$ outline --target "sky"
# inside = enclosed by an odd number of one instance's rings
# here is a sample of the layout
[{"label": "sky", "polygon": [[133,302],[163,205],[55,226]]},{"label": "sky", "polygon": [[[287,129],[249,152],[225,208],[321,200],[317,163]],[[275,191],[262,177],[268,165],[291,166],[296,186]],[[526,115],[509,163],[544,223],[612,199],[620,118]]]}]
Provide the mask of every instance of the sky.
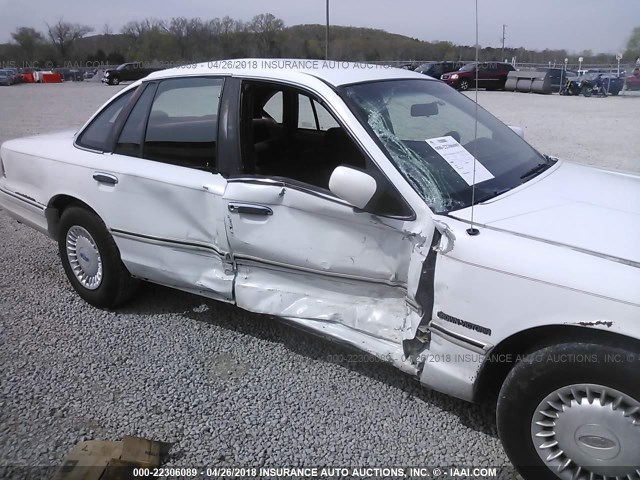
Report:
[{"label": "sky", "polygon": [[[546,48],[557,49],[565,48],[571,53],[579,53],[584,50],[612,53],[622,52],[633,28],[640,25],[640,0],[479,0],[479,42],[481,46],[501,46],[502,25],[507,24],[505,46],[542,50]],[[11,33],[21,26],[28,26],[46,32],[45,22],[52,23],[60,17],[67,21],[89,25],[99,34],[107,23],[113,32],[118,32],[128,20],[141,20],[147,17],[166,19],[176,16],[211,18],[227,16],[247,21],[257,14],[269,12],[280,18],[288,25],[315,23],[325,24],[326,0],[184,0],[177,2],[166,2],[155,0],[0,0],[0,43],[10,41]],[[339,25],[377,28],[427,41],[444,40],[458,44],[475,45],[475,0],[330,0],[330,23]]]}]

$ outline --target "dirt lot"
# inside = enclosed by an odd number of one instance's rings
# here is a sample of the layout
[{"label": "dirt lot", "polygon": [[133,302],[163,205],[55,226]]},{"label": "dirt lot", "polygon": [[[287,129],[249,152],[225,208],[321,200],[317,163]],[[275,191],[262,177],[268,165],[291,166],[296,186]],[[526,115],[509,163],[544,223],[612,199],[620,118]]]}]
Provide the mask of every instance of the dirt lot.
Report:
[{"label": "dirt lot", "polygon": [[[74,293],[64,275],[54,242],[0,214],[0,465],[59,465],[66,451],[82,439],[118,439],[127,434],[175,443],[169,466],[282,466],[289,465],[378,466],[382,465],[481,466],[509,465],[496,433],[492,408],[473,405],[423,389],[414,380],[391,367],[299,331],[267,317],[249,314],[232,306],[152,285],[144,285],[134,301],[115,312],[93,309]],[[594,165],[640,172],[640,97],[583,98],[500,92],[480,92],[479,102],[506,123],[524,127],[528,141],[544,153]],[[24,85],[0,88],[0,140],[82,125],[99,106],[120,89],[93,83],[70,83],[58,85]]]}]

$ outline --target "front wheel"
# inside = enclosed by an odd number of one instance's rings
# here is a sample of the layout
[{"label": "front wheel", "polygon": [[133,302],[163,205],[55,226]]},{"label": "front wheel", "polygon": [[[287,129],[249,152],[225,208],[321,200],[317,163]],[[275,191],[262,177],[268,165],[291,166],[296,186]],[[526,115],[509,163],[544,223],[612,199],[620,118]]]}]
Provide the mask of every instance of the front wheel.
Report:
[{"label": "front wheel", "polygon": [[72,286],[81,297],[90,304],[100,308],[112,308],[126,301],[135,291],[137,281],[133,279],[121,261],[119,252],[115,242],[100,218],[90,211],[81,207],[73,206],[64,210],[60,222],[58,240],[59,253],[66,274]]},{"label": "front wheel", "polygon": [[500,391],[497,408],[498,432],[507,455],[526,480],[532,479],[541,480],[605,478],[637,478],[640,467],[640,385],[635,380],[639,365],[640,350],[627,347],[602,345],[589,343],[565,343],[544,348],[528,355],[511,370]]},{"label": "front wheel", "polygon": [[461,91],[465,91],[468,90],[469,86],[469,81],[466,79],[462,79],[459,84],[459,88]]}]

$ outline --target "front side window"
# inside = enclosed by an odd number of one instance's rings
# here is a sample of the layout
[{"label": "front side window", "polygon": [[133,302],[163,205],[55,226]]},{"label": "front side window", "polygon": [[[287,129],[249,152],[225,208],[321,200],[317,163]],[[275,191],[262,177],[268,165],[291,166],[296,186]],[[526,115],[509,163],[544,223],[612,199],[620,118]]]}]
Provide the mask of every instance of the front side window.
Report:
[{"label": "front side window", "polygon": [[210,170],[215,167],[219,100],[224,80],[217,78],[182,78],[165,80],[158,87],[148,118],[143,151],[143,158],[199,169]]},{"label": "front side window", "polygon": [[520,185],[550,166],[554,161],[541,155],[505,125],[472,101],[444,84],[427,80],[395,80],[371,83],[366,83],[342,87],[351,109],[379,142],[386,154],[431,209],[439,214],[471,206],[473,178],[471,173],[475,167],[476,202],[480,202]]},{"label": "front side window", "polygon": [[[247,81],[244,85],[241,106],[242,117],[240,123],[242,162],[240,174],[267,177],[283,181],[292,186],[329,193],[329,181],[334,170],[339,166],[347,166],[365,171],[377,181],[378,189],[368,208],[380,215],[407,217],[412,214],[411,210],[386,177],[359,146],[328,109],[319,99],[306,92],[287,86],[280,86],[270,82]],[[283,118],[282,123],[278,123],[277,118]],[[269,103],[274,97],[278,101]],[[268,107],[276,105],[277,109]]]},{"label": "front side window", "polygon": [[77,145],[94,150],[107,151],[111,148],[111,136],[114,124],[119,115],[130,99],[135,90],[130,90],[113,101],[101,111],[86,129],[78,136]]}]

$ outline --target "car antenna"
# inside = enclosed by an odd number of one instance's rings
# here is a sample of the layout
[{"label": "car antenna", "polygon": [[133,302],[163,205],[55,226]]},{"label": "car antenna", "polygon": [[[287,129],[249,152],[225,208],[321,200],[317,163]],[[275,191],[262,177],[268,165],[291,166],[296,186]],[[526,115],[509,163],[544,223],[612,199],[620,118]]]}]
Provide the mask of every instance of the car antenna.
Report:
[{"label": "car antenna", "polygon": [[477,161],[476,157],[477,145],[478,123],[478,81],[479,59],[479,50],[478,5],[478,0],[475,0],[475,88],[475,113],[474,136],[473,168],[472,185],[472,194],[471,217],[470,227],[466,231],[471,236],[475,236],[480,233],[478,229],[474,227],[475,189],[476,191],[476,165]]}]

